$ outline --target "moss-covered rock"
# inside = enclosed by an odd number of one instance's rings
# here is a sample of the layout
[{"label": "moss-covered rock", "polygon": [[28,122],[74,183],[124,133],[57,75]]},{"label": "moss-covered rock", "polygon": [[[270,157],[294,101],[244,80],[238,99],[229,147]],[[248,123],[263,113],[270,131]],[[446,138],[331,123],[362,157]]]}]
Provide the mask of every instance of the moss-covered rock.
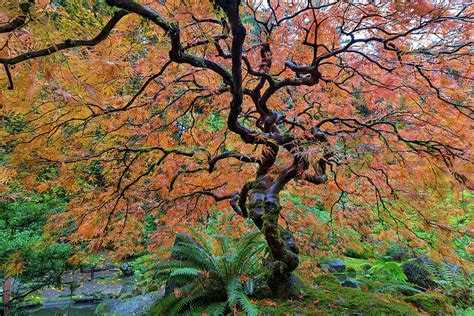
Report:
[{"label": "moss-covered rock", "polygon": [[410,303],[414,305],[423,311],[431,315],[439,315],[454,314],[454,309],[451,305],[450,299],[443,295],[439,293],[421,293],[413,296],[407,297],[406,296],[405,301]]},{"label": "moss-covered rock", "polygon": [[348,277],[352,278],[356,278],[357,274],[357,272],[355,268],[353,267],[348,267],[347,269],[347,273]]},{"label": "moss-covered rock", "polygon": [[372,267],[372,266],[368,260],[362,259],[349,258],[345,258],[345,262],[347,266],[347,270],[354,270],[359,274],[363,274]]},{"label": "moss-covered rock", "polygon": [[359,249],[349,248],[351,247],[347,248],[346,247],[345,254],[348,257],[362,259],[367,259],[373,257],[373,254],[369,247],[363,247],[363,244],[362,247]]},{"label": "moss-covered rock", "polygon": [[423,256],[404,262],[401,267],[409,282],[418,286],[424,289],[428,289],[432,288],[437,284],[433,281],[434,277],[433,273],[436,273],[432,270],[436,268],[434,268],[434,264],[427,256]]},{"label": "moss-covered rock", "polygon": [[318,276],[314,279],[314,283],[319,286],[330,286],[339,285],[340,283],[338,279],[332,274],[326,273],[328,274],[323,274]]}]

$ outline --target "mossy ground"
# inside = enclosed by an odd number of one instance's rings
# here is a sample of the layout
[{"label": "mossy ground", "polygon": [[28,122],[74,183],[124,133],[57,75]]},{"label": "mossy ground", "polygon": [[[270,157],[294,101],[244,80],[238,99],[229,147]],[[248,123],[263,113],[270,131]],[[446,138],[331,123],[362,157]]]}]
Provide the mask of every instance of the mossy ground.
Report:
[{"label": "mossy ground", "polygon": [[446,297],[438,293],[425,293],[421,294],[418,294],[411,296],[405,298],[405,301],[415,305],[418,309],[427,313],[430,315],[445,315],[454,313],[454,309],[451,305],[450,300]]},{"label": "mossy ground", "polygon": [[[257,302],[261,311],[273,315],[292,315],[296,314],[307,315],[355,315],[359,314],[368,315],[413,315],[428,314],[435,315],[441,311],[433,307],[437,302],[441,302],[442,297],[435,298],[424,294],[416,296],[414,300],[409,301],[400,296],[367,292],[361,289],[351,288],[340,286],[338,281],[333,275],[322,275],[315,278],[313,287],[308,287],[304,289],[304,293],[300,299],[282,301],[276,300],[265,300]],[[442,307],[443,313],[449,312],[449,304]]]}]

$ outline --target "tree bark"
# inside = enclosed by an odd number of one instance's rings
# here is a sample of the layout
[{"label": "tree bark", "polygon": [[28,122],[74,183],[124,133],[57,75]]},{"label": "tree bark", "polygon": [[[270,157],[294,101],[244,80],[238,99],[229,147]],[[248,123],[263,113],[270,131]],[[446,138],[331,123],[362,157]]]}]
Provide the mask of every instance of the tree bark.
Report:
[{"label": "tree bark", "polygon": [[272,292],[272,296],[281,298],[284,297],[293,297],[298,295],[298,291],[295,286],[296,284],[296,278],[292,272],[298,267],[299,263],[298,255],[299,251],[297,247],[292,233],[279,225],[278,220],[281,212],[280,199],[278,195],[273,195],[269,193],[269,181],[264,178],[254,182],[253,187],[250,193],[250,199],[248,208],[250,217],[263,234],[268,246],[271,257],[271,260],[268,266],[270,271],[268,278],[268,284]]},{"label": "tree bark", "polygon": [[4,308],[3,315],[8,315],[9,311],[9,306],[8,308],[11,299],[11,295],[13,280],[13,278],[9,277],[8,277],[4,279],[3,284],[3,302]]}]

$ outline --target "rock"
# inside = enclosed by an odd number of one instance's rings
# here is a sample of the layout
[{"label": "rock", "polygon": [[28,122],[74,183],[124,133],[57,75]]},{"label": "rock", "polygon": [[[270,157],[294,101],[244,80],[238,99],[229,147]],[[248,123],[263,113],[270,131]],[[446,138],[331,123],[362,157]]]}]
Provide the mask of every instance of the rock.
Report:
[{"label": "rock", "polygon": [[121,288],[119,293],[117,293],[117,297],[121,299],[126,299],[134,296],[140,294],[145,294],[143,293],[134,293],[134,292],[136,285],[134,281],[130,280],[125,283],[124,283],[122,288]]},{"label": "rock", "polygon": [[332,287],[341,283],[339,281],[334,275],[330,274],[323,274],[318,276],[314,279],[314,283],[320,286]]},{"label": "rock", "polygon": [[128,264],[124,263],[125,264],[121,264],[119,268],[123,275],[129,277],[127,276],[132,276],[134,273],[134,271],[132,267]]},{"label": "rock", "polygon": [[355,268],[351,267],[350,267],[348,268],[347,269],[347,276],[350,278],[356,278],[357,274],[357,272]]},{"label": "rock", "polygon": [[43,301],[39,306],[35,307],[23,307],[18,309],[19,313],[15,313],[15,315],[27,315],[31,316],[33,315],[37,316],[42,315],[94,315],[94,312],[97,307],[97,302],[89,303],[76,304],[70,300],[63,300],[59,301],[53,300],[48,301]]},{"label": "rock", "polygon": [[366,272],[370,270],[372,267],[372,265],[368,263],[363,263],[365,264],[361,265],[362,270]]},{"label": "rock", "polygon": [[77,304],[91,303],[95,303],[101,301],[101,299],[95,296],[86,296],[82,297],[78,297],[73,299],[73,302]]},{"label": "rock", "polygon": [[347,287],[356,288],[360,287],[361,283],[355,280],[349,279],[350,280],[346,280],[341,283],[341,285]]},{"label": "rock", "polygon": [[145,315],[157,300],[163,298],[163,292],[157,292],[153,292],[143,295],[133,297],[129,299],[123,300],[113,299],[107,300],[102,304],[97,307],[96,312],[97,315],[105,315],[103,314],[119,316],[141,315]]},{"label": "rock", "polygon": [[403,271],[407,278],[407,281],[420,287],[424,289],[428,289],[434,287],[435,283],[433,280],[432,268],[429,268],[434,266],[433,262],[425,256],[423,256],[404,262],[401,267]]},{"label": "rock", "polygon": [[346,266],[344,262],[340,260],[331,260],[333,261],[329,261],[328,264],[329,272],[341,273],[345,272],[346,268]]},{"label": "rock", "polygon": [[347,279],[346,268],[344,261],[340,260],[333,260],[321,266],[323,269],[331,273],[337,277],[339,281],[340,282],[341,282]]}]

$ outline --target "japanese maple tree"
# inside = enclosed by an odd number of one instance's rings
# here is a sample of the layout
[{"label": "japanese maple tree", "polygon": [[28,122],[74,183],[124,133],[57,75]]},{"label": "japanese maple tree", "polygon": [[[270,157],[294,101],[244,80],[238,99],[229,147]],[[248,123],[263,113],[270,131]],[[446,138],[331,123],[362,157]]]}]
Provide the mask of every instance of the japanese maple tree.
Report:
[{"label": "japanese maple tree", "polygon": [[[249,218],[265,237],[272,258],[270,283],[277,296],[287,295],[292,273],[299,265],[297,244],[306,252],[332,240],[331,247],[347,246],[364,239],[397,240],[431,249],[444,256],[454,254],[453,242],[468,233],[468,228],[451,219],[466,214],[463,192],[472,188],[470,154],[472,146],[472,39],[473,7],[468,1],[447,2],[423,1],[286,1],[192,0],[134,1],[130,0],[82,1],[31,1],[8,5],[0,14],[0,62],[4,67],[0,99],[3,125],[2,143],[11,149],[11,162],[17,169],[17,176],[42,192],[53,186],[63,186],[76,196],[66,212],[53,218],[50,228],[71,228],[70,240],[88,242],[92,249],[114,245],[118,253],[125,256],[140,247],[144,218],[151,213],[157,218],[156,240],[175,230],[176,225],[204,219],[217,208],[232,210],[223,226],[243,224],[241,218]],[[57,167],[57,176],[39,183],[34,175],[47,165]],[[300,205],[314,205],[315,199],[328,217],[322,219]],[[298,199],[281,199],[285,192]],[[305,231],[295,239],[294,231]]]}]

